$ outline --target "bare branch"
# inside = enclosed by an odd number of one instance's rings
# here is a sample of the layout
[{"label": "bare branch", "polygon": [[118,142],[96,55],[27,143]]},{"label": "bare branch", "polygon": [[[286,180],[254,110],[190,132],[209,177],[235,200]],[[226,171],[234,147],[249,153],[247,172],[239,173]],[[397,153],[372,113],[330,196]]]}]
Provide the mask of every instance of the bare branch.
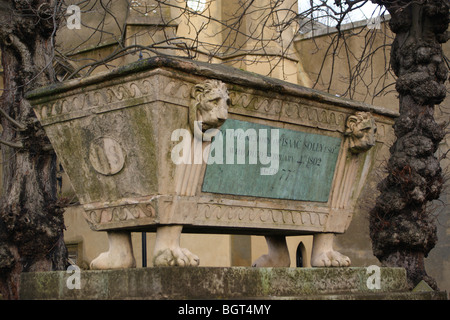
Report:
[{"label": "bare branch", "polygon": [[23,148],[23,144],[21,143],[14,142],[8,141],[1,139],[0,140],[0,144],[1,144],[14,148],[18,149],[22,149]]},{"label": "bare branch", "polygon": [[15,35],[11,33],[7,35],[4,41],[6,45],[9,45],[14,47],[18,52],[19,53],[22,60],[23,67],[21,68],[26,72],[27,72],[31,74],[33,73],[33,64],[31,56],[30,51],[24,43]]},{"label": "bare branch", "polygon": [[11,117],[1,108],[0,109],[0,113],[9,121],[15,126],[20,130],[18,131],[22,131],[26,129],[26,126],[23,124],[17,121]]}]

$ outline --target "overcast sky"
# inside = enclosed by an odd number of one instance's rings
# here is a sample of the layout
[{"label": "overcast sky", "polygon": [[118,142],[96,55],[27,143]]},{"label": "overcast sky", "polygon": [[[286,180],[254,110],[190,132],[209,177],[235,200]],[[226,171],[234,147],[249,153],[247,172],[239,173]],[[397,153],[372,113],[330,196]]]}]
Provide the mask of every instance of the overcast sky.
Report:
[{"label": "overcast sky", "polygon": [[[371,17],[380,15],[380,10],[379,6],[375,5],[368,1],[362,8],[352,11],[348,16],[346,22],[353,22],[367,19]],[[316,5],[324,2],[328,2],[328,5],[337,8],[334,4],[335,0],[326,0],[328,1],[322,0],[298,0],[299,8],[299,12],[303,12],[311,8],[311,1]],[[334,20],[329,18],[320,18],[319,22],[332,26],[334,24]],[[326,15],[326,13],[322,11],[323,12],[316,12],[315,17],[322,17]]]}]

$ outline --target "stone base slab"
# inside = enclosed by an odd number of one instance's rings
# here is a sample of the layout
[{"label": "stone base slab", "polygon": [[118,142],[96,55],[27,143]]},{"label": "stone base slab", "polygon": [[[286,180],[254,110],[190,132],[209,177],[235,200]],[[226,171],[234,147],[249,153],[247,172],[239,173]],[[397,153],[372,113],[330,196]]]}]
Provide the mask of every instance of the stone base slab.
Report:
[{"label": "stone base slab", "polygon": [[[23,273],[21,278],[20,299],[55,299],[60,300],[81,299],[85,300],[160,299],[378,299],[446,299],[446,292],[411,292],[406,290],[406,274],[403,268],[380,268],[380,289],[369,289],[367,285],[368,277],[372,274],[364,268],[279,268],[214,267],[154,267],[130,269],[94,271],[82,271],[78,273],[61,271],[55,272]],[[79,289],[75,287],[77,280],[79,276]]]}]

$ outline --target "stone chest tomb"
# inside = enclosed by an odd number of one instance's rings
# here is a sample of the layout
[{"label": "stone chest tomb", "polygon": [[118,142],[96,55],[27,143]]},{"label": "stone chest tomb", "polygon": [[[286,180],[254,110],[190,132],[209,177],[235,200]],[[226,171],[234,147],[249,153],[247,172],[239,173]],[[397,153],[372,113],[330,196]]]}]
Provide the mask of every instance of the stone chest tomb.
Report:
[{"label": "stone chest tomb", "polygon": [[110,249],[92,262],[91,267],[99,269],[133,267],[135,263],[131,248],[130,231],[157,232],[153,265],[198,265],[199,257],[178,245],[181,232],[200,233],[253,234],[266,236],[270,252],[255,261],[254,266],[284,266],[288,260],[285,236],[314,234],[314,242],[311,262],[313,266],[349,266],[350,259],[333,250],[333,234],[345,232],[352,218],[355,204],[371,169],[379,147],[385,142],[396,115],[386,109],[344,99],[281,81],[224,66],[163,57],[154,57],[102,74],[45,87],[29,93],[28,97],[58,156],[84,209],[86,219],[93,230],[108,232]]}]

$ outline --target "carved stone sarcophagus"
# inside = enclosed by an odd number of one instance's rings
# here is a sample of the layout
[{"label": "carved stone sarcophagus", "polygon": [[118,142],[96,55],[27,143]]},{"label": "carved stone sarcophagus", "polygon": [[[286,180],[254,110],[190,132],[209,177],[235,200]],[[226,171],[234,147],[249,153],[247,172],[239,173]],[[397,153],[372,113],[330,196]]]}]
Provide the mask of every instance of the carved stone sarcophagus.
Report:
[{"label": "carved stone sarcophagus", "polygon": [[396,115],[385,109],[344,99],[281,81],[228,67],[179,59],[155,57],[106,73],[42,88],[29,93],[28,97],[58,156],[85,211],[86,219],[93,230],[109,232],[156,231],[161,227],[180,226],[184,232],[203,233],[255,234],[271,237],[308,234],[344,233],[351,220],[355,203],[373,164],[379,146],[384,143]]}]

